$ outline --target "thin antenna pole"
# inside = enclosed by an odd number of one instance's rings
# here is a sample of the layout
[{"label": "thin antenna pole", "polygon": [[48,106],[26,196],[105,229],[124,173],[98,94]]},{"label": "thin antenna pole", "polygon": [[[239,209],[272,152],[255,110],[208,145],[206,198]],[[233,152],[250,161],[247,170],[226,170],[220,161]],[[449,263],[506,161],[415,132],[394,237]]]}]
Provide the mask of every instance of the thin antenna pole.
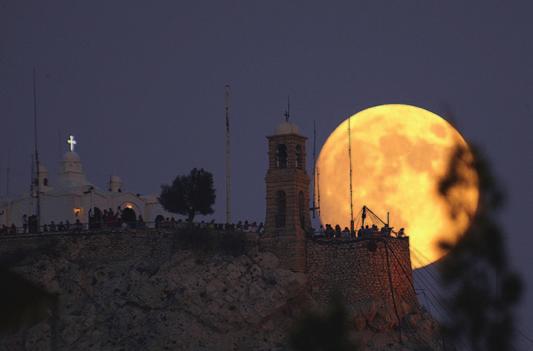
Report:
[{"label": "thin antenna pole", "polygon": [[36,227],[38,233],[40,230],[40,216],[41,212],[40,203],[40,187],[39,180],[40,176],[38,148],[37,118],[37,104],[36,81],[36,70],[34,67],[33,72],[33,87],[34,119],[34,151],[35,155],[36,177],[36,198],[37,202],[36,209]]},{"label": "thin antenna pole", "polygon": [[[31,160],[30,167],[31,172],[30,175],[30,195],[32,199],[35,197],[34,188],[34,183],[35,185],[34,179],[34,175],[35,171],[34,167],[35,163],[34,154],[32,153],[30,157],[30,162]],[[32,208],[33,206],[33,199],[32,201]]]},{"label": "thin antenna pole", "polygon": [[313,219],[315,219],[316,203],[316,191],[315,189],[317,185],[316,182],[316,120],[314,120],[313,123],[313,187],[312,202],[313,200],[312,209]]},{"label": "thin antenna pole", "polygon": [[320,180],[320,175],[318,166],[316,170],[317,174],[317,201],[318,206],[317,208],[319,217],[320,215]]},{"label": "thin antenna pole", "polygon": [[5,187],[6,197],[9,197],[10,175],[10,168],[8,164],[8,167],[6,169],[6,182]]},{"label": "thin antenna pole", "polygon": [[7,149],[7,158],[6,177],[6,182],[5,187],[6,197],[9,197],[10,175],[10,149]]},{"label": "thin antenna pole", "polygon": [[352,180],[352,160],[351,139],[351,117],[349,117],[348,122],[348,142],[349,164],[349,180],[350,202],[350,220],[351,232],[353,235],[354,231],[354,227],[353,208],[353,201]]},{"label": "thin antenna pole", "polygon": [[60,129],[58,127],[57,132],[57,154],[59,161],[61,158],[62,141]]},{"label": "thin antenna pole", "polygon": [[225,87],[225,146],[225,150],[226,184],[226,222],[227,224],[231,223],[231,170],[230,147],[230,124],[229,115],[230,93],[230,85],[226,84]]}]

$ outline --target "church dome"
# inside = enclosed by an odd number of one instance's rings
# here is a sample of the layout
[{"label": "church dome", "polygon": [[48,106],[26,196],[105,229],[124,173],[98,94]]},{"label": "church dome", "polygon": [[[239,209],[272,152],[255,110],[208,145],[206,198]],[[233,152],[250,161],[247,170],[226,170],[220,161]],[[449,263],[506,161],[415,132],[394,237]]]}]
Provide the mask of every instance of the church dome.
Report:
[{"label": "church dome", "polygon": [[115,175],[111,175],[113,176],[110,176],[108,187],[108,190],[112,192],[122,192],[122,181],[120,177]]},{"label": "church dome", "polygon": [[80,158],[78,154],[77,153],[72,151],[69,151],[64,154],[63,159],[64,162],[80,162]]},{"label": "church dome", "polygon": [[282,123],[278,125],[275,131],[275,135],[295,134],[299,135],[300,134],[299,129],[295,124],[287,121],[283,121]]},{"label": "church dome", "polygon": [[72,151],[69,151],[64,154],[62,161],[62,169],[60,175],[59,184],[61,188],[69,188],[82,187],[88,184],[88,183],[83,172],[82,165],[80,157],[77,153]]},{"label": "church dome", "polygon": [[112,175],[110,178],[110,182],[112,182],[121,183],[122,181],[120,177],[116,175]]}]

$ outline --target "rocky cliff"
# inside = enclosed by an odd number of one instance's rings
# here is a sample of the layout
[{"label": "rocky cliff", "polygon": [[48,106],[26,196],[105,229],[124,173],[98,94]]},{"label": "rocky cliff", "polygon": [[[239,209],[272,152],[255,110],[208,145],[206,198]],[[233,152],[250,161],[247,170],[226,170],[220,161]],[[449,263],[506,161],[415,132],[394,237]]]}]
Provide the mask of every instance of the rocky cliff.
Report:
[{"label": "rocky cliff", "polygon": [[[2,261],[27,278],[58,294],[60,302],[57,319],[50,318],[16,333],[1,336],[0,350],[222,350],[287,350],[287,332],[306,308],[319,308],[309,292],[306,276],[280,268],[276,257],[270,253],[251,249],[238,256],[199,253],[183,249],[170,233],[115,233],[96,235],[2,241],[0,251]],[[427,315],[407,304],[402,305],[402,317],[400,321],[381,305],[379,301],[367,301],[356,306],[349,306],[354,336],[368,350],[439,350],[436,325]],[[403,331],[403,343],[399,343],[399,325]]]}]

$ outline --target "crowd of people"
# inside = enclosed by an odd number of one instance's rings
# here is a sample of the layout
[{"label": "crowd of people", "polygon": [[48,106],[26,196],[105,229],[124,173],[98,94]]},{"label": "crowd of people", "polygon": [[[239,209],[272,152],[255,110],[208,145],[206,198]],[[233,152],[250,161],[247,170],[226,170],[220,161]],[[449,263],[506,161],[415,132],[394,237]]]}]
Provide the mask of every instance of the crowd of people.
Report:
[{"label": "crowd of people", "polygon": [[[204,228],[219,231],[235,231],[255,233],[260,234],[264,232],[264,226],[262,222],[261,223],[245,221],[239,221],[236,223],[217,223],[213,220],[207,222],[202,220],[201,222],[193,222],[192,225],[199,228]],[[180,219],[176,220],[172,217],[164,217],[160,215],[155,218],[155,228],[160,229],[179,229],[191,224],[187,221]]]},{"label": "crowd of people", "polygon": [[[58,232],[73,232],[107,230],[136,229],[142,229],[152,226],[144,222],[142,215],[136,216],[134,211],[128,208],[122,209],[119,206],[115,211],[111,208],[102,211],[96,207],[89,210],[88,215],[88,223],[82,223],[78,218],[73,224],[68,220],[57,222],[53,221],[43,224],[37,230],[37,219],[35,215],[30,216],[24,215],[22,219],[23,224],[21,228],[18,228],[13,224],[9,226],[3,225],[0,228],[0,234],[8,235],[11,234],[24,234]],[[153,224],[154,228],[159,229],[174,230],[179,229],[191,224],[196,227],[209,229],[219,231],[235,231],[262,234],[264,231],[264,226],[262,222],[242,221],[228,224],[224,223],[216,223],[215,220],[189,223],[185,220],[179,219],[177,220],[173,217],[165,217],[158,215]]]},{"label": "crowd of people", "polygon": [[3,235],[10,234],[17,234],[17,227],[14,225],[16,224],[11,224],[11,226],[2,225],[2,227],[0,227],[0,234],[5,234]]},{"label": "crowd of people", "polygon": [[[351,230],[346,226],[343,230],[339,224],[334,227],[327,223],[325,226],[321,225],[318,231],[313,231],[313,236],[316,238],[321,238],[330,240],[335,239],[350,240],[354,240],[358,238],[380,237],[389,237],[394,233],[391,227],[385,225],[380,228],[376,224],[370,225],[362,226],[357,230]],[[404,228],[401,228],[396,234],[397,237],[404,237],[405,235]]]},{"label": "crowd of people", "polygon": [[18,228],[13,224],[10,226],[3,225],[0,229],[0,234],[15,234],[19,233],[24,234],[56,232],[77,232],[82,231],[83,227],[82,223],[78,219],[72,224],[69,220],[57,222],[51,221],[49,223],[41,224],[38,229],[37,217],[34,215],[28,216],[23,214],[22,221],[22,227]]},{"label": "crowd of people", "polygon": [[[51,221],[40,226],[37,230],[37,219],[35,215],[30,216],[24,215],[22,219],[23,224],[22,228],[17,228],[13,223],[11,226],[1,225],[0,233],[5,235],[21,233],[75,232],[100,230],[133,229],[143,229],[151,226],[147,225],[141,215],[136,216],[134,211],[128,208],[122,209],[118,207],[116,211],[110,208],[102,211],[96,207],[88,211],[89,221],[85,226],[78,218],[73,224],[68,220],[57,222]],[[356,230],[351,230],[347,227],[342,228],[338,224],[334,226],[327,224],[320,226],[318,230],[311,229],[311,233],[314,238],[333,240],[352,240],[373,237],[388,237],[394,234],[400,238],[405,236],[404,227],[397,232],[393,232],[392,227],[385,225],[380,228],[376,224],[363,226]],[[190,223],[181,219],[177,220],[173,217],[165,217],[158,215],[155,220],[154,226],[156,229],[175,230],[191,225],[200,228],[204,228],[219,231],[233,231],[264,234],[264,226],[262,222],[240,221],[236,223],[216,223],[215,220]]]},{"label": "crowd of people", "polygon": [[127,228],[139,228],[141,229],[147,227],[141,214],[136,216],[135,212],[129,208],[121,209],[119,206],[115,212],[112,208],[101,210],[97,207],[95,207],[89,211],[89,218],[88,229],[91,230],[110,229]]}]

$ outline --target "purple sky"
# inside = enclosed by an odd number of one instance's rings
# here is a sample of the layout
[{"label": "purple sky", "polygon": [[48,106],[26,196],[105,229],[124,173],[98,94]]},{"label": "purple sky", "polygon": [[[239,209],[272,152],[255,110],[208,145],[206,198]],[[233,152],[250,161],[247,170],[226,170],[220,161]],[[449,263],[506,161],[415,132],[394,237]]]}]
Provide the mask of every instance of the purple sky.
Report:
[{"label": "purple sky", "polygon": [[[293,121],[311,138],[313,121],[317,120],[319,146],[344,118],[366,107],[384,103],[411,103],[445,116],[451,114],[462,135],[485,151],[508,193],[508,204],[502,216],[509,233],[508,245],[515,267],[531,266],[532,234],[525,229],[532,210],[533,148],[533,41],[532,2],[524,1],[340,1],[327,6],[305,1],[227,1],[161,2],[119,1],[1,1],[0,13],[0,194],[5,194],[5,170],[8,159],[11,170],[11,194],[28,190],[30,157],[32,150],[32,67],[37,67],[41,158],[50,171],[53,184],[60,156],[66,149],[65,138],[71,133],[78,137],[78,150],[89,179],[103,189],[110,174],[121,175],[127,189],[142,193],[158,193],[160,185],[195,167],[203,167],[214,173],[218,197],[215,218],[224,219],[224,150],[223,89],[226,82],[232,85],[233,218],[264,220],[264,177],[266,169],[266,137],[282,119],[287,96],[291,95]],[[529,288],[521,312],[526,318],[524,330],[533,336],[533,300]],[[533,285],[533,269],[521,269],[527,284]]]}]

